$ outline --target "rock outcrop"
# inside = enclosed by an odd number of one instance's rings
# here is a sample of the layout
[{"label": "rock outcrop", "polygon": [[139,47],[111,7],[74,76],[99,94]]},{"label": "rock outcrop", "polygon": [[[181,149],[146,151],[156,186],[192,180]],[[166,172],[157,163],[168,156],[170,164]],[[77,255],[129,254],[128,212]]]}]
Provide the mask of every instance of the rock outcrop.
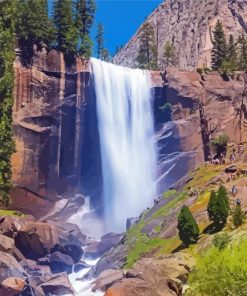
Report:
[{"label": "rock outcrop", "polygon": [[[147,19],[147,22],[153,24],[157,42],[158,52],[158,65],[162,68],[164,64],[163,57],[165,43],[169,42],[174,45],[177,61],[177,68],[185,70],[194,70],[199,67],[209,67],[211,62],[212,37],[212,33],[218,19],[220,19],[223,25],[227,38],[232,34],[236,39],[241,32],[247,32],[247,2],[242,0],[175,0],[166,0],[156,9],[155,9]],[[142,25],[136,33],[126,45],[114,56],[114,63],[130,67],[137,67],[136,59],[139,51],[139,37],[142,31]]]}]

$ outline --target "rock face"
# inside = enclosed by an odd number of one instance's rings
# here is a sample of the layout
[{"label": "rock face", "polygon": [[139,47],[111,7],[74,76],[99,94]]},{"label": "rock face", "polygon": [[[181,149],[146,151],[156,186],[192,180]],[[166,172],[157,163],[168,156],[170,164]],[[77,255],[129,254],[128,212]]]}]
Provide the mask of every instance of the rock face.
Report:
[{"label": "rock face", "polygon": [[[13,169],[13,182],[16,188],[12,193],[12,204],[15,209],[24,209],[35,216],[50,218],[57,216],[57,210],[63,209],[63,215],[70,214],[74,205],[83,204],[83,198],[75,197],[75,201],[66,202],[66,199],[80,190],[86,195],[90,195],[93,203],[100,205],[99,197],[102,187],[101,164],[96,109],[96,102],[93,84],[90,74],[90,67],[86,61],[76,60],[76,64],[70,67],[66,67],[62,55],[54,50],[49,53],[37,52],[31,68],[24,68],[17,57],[15,64],[15,73],[14,134],[17,150],[12,159]],[[233,142],[241,142],[246,140],[246,121],[247,115],[246,102],[243,96],[246,78],[243,73],[238,73],[226,82],[217,72],[201,76],[195,72],[180,71],[169,67],[161,76],[159,72],[150,72],[154,97],[153,106],[155,122],[156,139],[158,147],[159,159],[158,176],[159,192],[163,192],[175,182],[185,175],[188,171],[207,159],[209,154],[208,145],[210,139],[225,131]],[[161,107],[168,103],[172,104],[172,113],[169,119]],[[211,7],[214,3],[205,1],[205,7]],[[160,7],[169,7],[170,0]],[[177,6],[173,3],[174,11]],[[60,194],[64,199],[59,199]]]},{"label": "rock face", "polygon": [[[211,59],[212,39],[212,33],[219,18],[223,24],[227,39],[231,33],[236,39],[241,32],[247,32],[247,2],[242,0],[175,0],[166,0],[147,18],[147,22],[153,24],[157,42],[158,50],[158,61],[161,68],[164,64],[163,60],[164,48],[166,42],[171,42],[174,46],[177,59],[177,68],[185,70],[194,70],[199,67],[206,66],[210,66]],[[114,63],[131,67],[137,67],[136,59],[139,51],[139,37],[142,30],[142,25],[136,33],[126,45],[118,52],[114,58]]]},{"label": "rock face", "polygon": [[80,178],[81,166],[80,157],[83,134],[82,126],[85,97],[89,75],[86,62],[78,58],[75,64],[69,68],[65,66],[63,55],[54,50],[50,52],[36,52],[30,68],[23,67],[18,57],[14,63],[15,81],[13,117],[14,121],[14,135],[16,146],[16,152],[12,157],[13,177],[13,182],[17,187],[12,194],[14,206],[41,217],[53,206],[58,194],[66,194],[75,192]]}]

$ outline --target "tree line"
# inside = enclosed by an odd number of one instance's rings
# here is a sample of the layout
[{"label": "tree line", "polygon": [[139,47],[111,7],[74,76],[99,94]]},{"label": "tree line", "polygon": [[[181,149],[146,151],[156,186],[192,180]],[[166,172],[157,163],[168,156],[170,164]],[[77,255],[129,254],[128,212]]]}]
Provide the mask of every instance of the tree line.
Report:
[{"label": "tree line", "polygon": [[235,42],[234,37],[232,34],[227,41],[223,28],[222,23],[218,19],[215,29],[213,33],[213,38],[212,61],[212,70],[221,70],[224,72],[229,73],[237,70],[242,71],[247,71],[247,39],[244,33],[241,34]]},{"label": "tree line", "polygon": [[[91,29],[94,23],[96,9],[95,0],[55,0],[52,2],[51,13],[48,12],[48,0],[4,0],[5,3],[15,6],[12,16],[13,20],[16,42],[16,47],[19,49],[22,60],[26,65],[30,62],[33,55],[34,45],[36,45],[38,50],[45,47],[47,50],[54,49],[63,52],[67,61],[73,61],[75,56],[80,56],[88,58],[92,55],[93,47],[93,41],[90,36]],[[98,57],[108,61],[110,52],[104,47],[104,29],[101,23],[98,26],[96,40]]]}]

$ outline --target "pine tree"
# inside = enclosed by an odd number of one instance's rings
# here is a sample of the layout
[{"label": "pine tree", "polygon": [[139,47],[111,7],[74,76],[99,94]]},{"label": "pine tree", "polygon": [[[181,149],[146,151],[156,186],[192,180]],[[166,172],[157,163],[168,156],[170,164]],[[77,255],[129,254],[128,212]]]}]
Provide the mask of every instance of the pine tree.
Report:
[{"label": "pine tree", "polygon": [[108,50],[109,49],[103,48],[101,55],[101,58],[103,61],[110,62],[110,54]]},{"label": "pine tree", "polygon": [[243,223],[243,219],[244,215],[241,208],[241,205],[236,205],[236,206],[233,213],[233,223],[235,227],[238,227],[242,225]]},{"label": "pine tree", "polygon": [[56,43],[56,48],[64,53],[68,56],[76,54],[77,48],[78,38],[77,40],[78,35],[77,28],[74,26],[72,14],[72,1],[70,0],[57,0],[54,2],[53,11],[53,19],[55,27]]},{"label": "pine tree", "polygon": [[227,48],[225,36],[222,24],[218,19],[215,29],[215,30],[213,33],[214,36],[213,39],[212,60],[212,67],[215,71],[216,70],[220,69],[227,56]]},{"label": "pine tree", "polygon": [[216,206],[215,206],[217,202],[217,195],[215,191],[212,191],[210,197],[207,208],[208,216],[210,221],[213,221],[216,216],[217,212],[216,210]]},{"label": "pine tree", "polygon": [[97,55],[99,59],[102,57],[102,52],[104,48],[104,31],[103,24],[101,23],[98,24],[96,39],[97,45]]},{"label": "pine tree", "polygon": [[187,206],[183,206],[180,213],[178,217],[178,225],[177,227],[179,231],[179,236],[182,242],[187,246],[197,241],[199,236],[199,228],[188,207]]},{"label": "pine tree", "polygon": [[78,30],[79,38],[79,45],[78,52],[79,54],[88,58],[90,57],[92,50],[93,43],[90,37],[90,30],[93,24],[94,20],[95,12],[96,8],[94,0],[77,0],[75,3],[75,25]]},{"label": "pine tree", "polygon": [[219,191],[218,189],[217,196],[215,192],[212,192],[210,198],[207,209],[209,218],[209,220],[213,222],[218,229],[226,224],[229,213],[229,202],[227,194],[227,192],[224,186],[220,186]]},{"label": "pine tree", "polygon": [[238,57],[237,54],[237,50],[236,45],[234,41],[233,35],[230,35],[229,42],[227,48],[227,61],[229,62],[232,69],[232,70],[236,70],[237,68],[237,61]]},{"label": "pine tree", "polygon": [[145,69],[150,69],[155,70],[158,68],[157,63],[157,46],[155,38],[154,29],[152,24],[147,22],[143,25],[139,38],[140,42],[140,46],[139,51],[137,58],[137,62],[140,68]]},{"label": "pine tree", "polygon": [[166,43],[164,47],[164,62],[165,66],[174,66],[176,62],[175,54],[175,50],[173,46],[170,42],[166,42]]},{"label": "pine tree", "polygon": [[238,41],[239,51],[239,70],[246,71],[247,69],[247,40],[244,34],[243,34],[239,37]]},{"label": "pine tree", "polygon": [[35,43],[40,49],[44,46],[50,47],[51,43],[53,39],[52,32],[52,25],[48,17],[48,5],[46,0],[21,0],[16,3],[17,6],[16,13],[14,17],[16,22],[15,28],[17,39],[18,45],[22,52],[22,56],[23,60],[28,62],[31,58],[33,54],[33,47]]}]

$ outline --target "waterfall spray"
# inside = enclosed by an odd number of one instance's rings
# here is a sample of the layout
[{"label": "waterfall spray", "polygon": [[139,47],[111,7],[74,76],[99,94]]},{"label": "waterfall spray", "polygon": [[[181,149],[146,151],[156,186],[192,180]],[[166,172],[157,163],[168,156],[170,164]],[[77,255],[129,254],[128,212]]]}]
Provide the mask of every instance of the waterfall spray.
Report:
[{"label": "waterfall spray", "polygon": [[154,133],[152,108],[151,85],[149,73],[146,71],[121,67],[92,58],[91,61],[93,78],[96,96],[97,112],[99,129],[102,166],[103,183],[104,213],[106,224],[106,231],[124,231],[127,217],[137,217],[144,208],[150,205],[156,194],[155,172],[156,166],[156,149],[153,137]]}]

